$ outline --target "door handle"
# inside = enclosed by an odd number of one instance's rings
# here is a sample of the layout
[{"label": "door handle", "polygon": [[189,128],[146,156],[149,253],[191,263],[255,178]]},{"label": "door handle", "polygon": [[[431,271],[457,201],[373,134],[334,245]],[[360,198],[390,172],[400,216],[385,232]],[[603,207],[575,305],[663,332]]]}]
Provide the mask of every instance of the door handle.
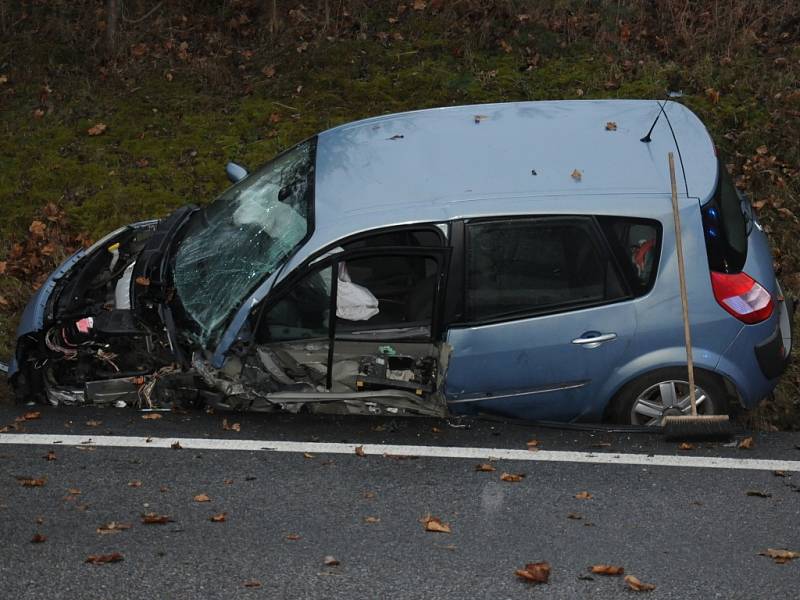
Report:
[{"label": "door handle", "polygon": [[[615,332],[602,334],[592,335],[589,337],[580,337],[572,340],[573,344],[581,345],[587,348],[595,348],[604,343],[618,338]],[[588,332],[588,334],[593,334],[597,332]]]}]

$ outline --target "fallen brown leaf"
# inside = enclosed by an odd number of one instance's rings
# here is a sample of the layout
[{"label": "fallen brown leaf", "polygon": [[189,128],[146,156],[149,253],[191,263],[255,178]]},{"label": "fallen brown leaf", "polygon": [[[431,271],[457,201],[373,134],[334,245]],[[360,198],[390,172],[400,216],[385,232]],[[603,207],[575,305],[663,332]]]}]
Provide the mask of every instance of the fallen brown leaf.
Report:
[{"label": "fallen brown leaf", "polygon": [[599,574],[609,576],[616,576],[624,574],[624,568],[620,566],[611,565],[605,564],[598,564],[590,567],[590,571],[595,574]]},{"label": "fallen brown leaf", "polygon": [[617,126],[616,122],[607,122],[604,128],[608,131],[615,131],[617,130]]},{"label": "fallen brown leaf", "polygon": [[536,450],[540,446],[541,442],[537,439],[531,439],[526,444],[529,450]]},{"label": "fallen brown leaf", "polygon": [[797,552],[784,549],[777,549],[769,548],[764,552],[760,552],[759,555],[771,557],[777,564],[782,564],[795,559],[800,558],[800,552]]},{"label": "fallen brown leaf", "polygon": [[175,441],[171,446],[172,449],[182,449],[182,448],[181,444],[177,441]]},{"label": "fallen brown leaf", "polygon": [[527,563],[523,569],[518,569],[514,572],[517,576],[527,582],[534,583],[548,583],[551,568],[548,562],[537,562],[535,563]]},{"label": "fallen brown leaf", "polygon": [[380,522],[380,518],[371,516],[364,517],[364,522],[370,524],[374,524]]},{"label": "fallen brown leaf", "polygon": [[24,413],[22,416],[22,420],[28,421],[29,420],[36,420],[40,418],[41,416],[41,412],[39,411],[31,411]]},{"label": "fallen brown leaf", "polygon": [[140,276],[135,279],[135,283],[142,286],[146,287],[150,285],[150,279],[144,276]]},{"label": "fallen brown leaf", "polygon": [[423,518],[422,522],[426,531],[430,532],[451,533],[451,529],[449,524],[443,523],[439,518],[428,515]]},{"label": "fallen brown leaf", "polygon": [[68,488],[68,490],[67,490],[70,495],[79,495],[81,494],[81,490],[78,488]]},{"label": "fallen brown leaf", "polygon": [[580,514],[572,512],[567,514],[567,518],[569,519],[576,520],[580,520],[583,518]]},{"label": "fallen brown leaf", "polygon": [[209,519],[210,521],[215,522],[225,522],[226,520],[227,513],[223,512],[210,516]]},{"label": "fallen brown leaf", "polygon": [[51,450],[42,458],[44,458],[48,461],[53,461],[57,460],[57,456],[55,452]]},{"label": "fallen brown leaf", "polygon": [[580,170],[576,169],[575,168],[571,174],[571,177],[576,181],[581,181],[582,177],[582,174]]},{"label": "fallen brown leaf", "polygon": [[694,444],[686,442],[682,442],[678,447],[679,450],[693,450],[697,447]]},{"label": "fallen brown leaf", "polygon": [[773,473],[774,476],[779,477],[786,477],[788,476],[786,472],[787,471],[779,470],[775,470]]},{"label": "fallen brown leaf", "polygon": [[307,459],[311,459],[315,458],[315,455],[313,453],[305,452],[303,453],[303,457]]},{"label": "fallen brown leaf", "polygon": [[128,487],[135,488],[139,488],[143,485],[141,481],[137,480],[134,480],[127,483]]},{"label": "fallen brown leaf", "polygon": [[227,418],[223,418],[222,425],[222,429],[228,431],[233,431],[238,432],[242,429],[239,423],[235,423],[229,424]]},{"label": "fallen brown leaf", "polygon": [[495,467],[489,463],[482,463],[475,466],[475,471],[482,472],[492,472],[497,471]]},{"label": "fallen brown leaf", "polygon": [[260,588],[262,584],[261,583],[260,581],[256,580],[248,580],[243,583],[243,587],[250,588]]},{"label": "fallen brown leaf", "polygon": [[627,575],[624,579],[625,582],[631,590],[638,592],[645,592],[654,590],[656,586],[652,584],[642,582],[636,577],[631,575]]},{"label": "fallen brown leaf", "polygon": [[102,525],[95,530],[99,534],[114,534],[131,528],[131,524],[122,523],[114,521],[109,522],[109,523]]},{"label": "fallen brown leaf", "polygon": [[97,427],[101,425],[102,425],[102,421],[96,420],[87,420],[85,424],[86,426],[93,427]]},{"label": "fallen brown leaf", "polygon": [[746,493],[747,496],[754,497],[768,498],[772,497],[772,493],[766,492],[759,490],[747,490]]},{"label": "fallen brown leaf", "polygon": [[738,445],[738,448],[743,449],[752,449],[754,446],[754,441],[752,436],[748,436],[740,441]]},{"label": "fallen brown leaf", "polygon": [[107,127],[106,123],[98,122],[87,130],[88,136],[98,136],[102,134],[106,131]]},{"label": "fallen brown leaf", "polygon": [[160,515],[156,513],[144,513],[141,518],[143,524],[156,524],[161,525],[173,522],[173,519],[166,515]]},{"label": "fallen brown leaf", "polygon": [[301,537],[299,534],[295,534],[291,533],[293,534],[287,534],[285,537],[286,540],[292,541],[296,541],[301,539]]},{"label": "fallen brown leaf", "polygon": [[18,482],[24,487],[40,487],[44,486],[46,482],[46,478],[35,478],[17,477]]},{"label": "fallen brown leaf", "polygon": [[507,482],[519,482],[526,476],[523,474],[514,474],[505,472],[500,475],[500,480]]},{"label": "fallen brown leaf", "polygon": [[210,502],[210,498],[207,494],[203,493],[202,493],[195,495],[194,498],[193,498],[195,502]]},{"label": "fallen brown leaf", "polygon": [[261,73],[266,77],[268,78],[272,78],[276,73],[276,69],[274,65],[267,65],[261,69]]},{"label": "fallen brown leaf", "polygon": [[47,537],[39,533],[35,533],[37,534],[34,534],[31,540],[30,539],[31,543],[44,543],[47,539]]},{"label": "fallen brown leaf", "polygon": [[142,419],[147,420],[157,420],[162,418],[162,414],[155,412],[151,412],[142,415]]},{"label": "fallen brown leaf", "polygon": [[323,562],[324,566],[336,566],[340,565],[340,561],[333,556],[328,555],[324,557]]},{"label": "fallen brown leaf", "polygon": [[357,456],[361,457],[365,457],[367,455],[366,454],[362,445],[355,447],[354,451]]},{"label": "fallen brown leaf", "polygon": [[92,564],[100,564],[113,563],[118,562],[123,560],[123,555],[117,551],[113,553],[104,555],[89,555],[84,562]]},{"label": "fallen brown leaf", "polygon": [[593,495],[587,491],[581,491],[575,495],[576,500],[577,499],[585,500],[592,499]]}]

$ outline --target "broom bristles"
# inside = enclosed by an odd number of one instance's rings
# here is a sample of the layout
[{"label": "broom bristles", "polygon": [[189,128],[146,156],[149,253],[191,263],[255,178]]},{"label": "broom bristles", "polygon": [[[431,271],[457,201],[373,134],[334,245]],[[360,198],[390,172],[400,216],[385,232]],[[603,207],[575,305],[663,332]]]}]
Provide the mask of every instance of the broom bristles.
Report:
[{"label": "broom bristles", "polygon": [[715,415],[693,416],[665,416],[662,421],[664,438],[671,441],[724,441],[729,440],[733,437],[733,433],[729,417],[725,415]]}]

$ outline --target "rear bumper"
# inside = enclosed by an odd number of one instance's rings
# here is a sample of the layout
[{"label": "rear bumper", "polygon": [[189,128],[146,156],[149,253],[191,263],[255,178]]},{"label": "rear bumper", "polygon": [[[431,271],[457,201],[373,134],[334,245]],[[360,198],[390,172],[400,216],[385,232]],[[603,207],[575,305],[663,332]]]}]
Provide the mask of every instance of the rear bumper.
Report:
[{"label": "rear bumper", "polygon": [[787,368],[791,356],[792,322],[794,310],[794,301],[784,298],[778,286],[778,300],[775,312],[769,320],[755,325],[745,325],[719,362],[718,371],[730,380],[736,387],[742,406],[748,409],[754,408],[758,403],[772,393],[780,377]]}]

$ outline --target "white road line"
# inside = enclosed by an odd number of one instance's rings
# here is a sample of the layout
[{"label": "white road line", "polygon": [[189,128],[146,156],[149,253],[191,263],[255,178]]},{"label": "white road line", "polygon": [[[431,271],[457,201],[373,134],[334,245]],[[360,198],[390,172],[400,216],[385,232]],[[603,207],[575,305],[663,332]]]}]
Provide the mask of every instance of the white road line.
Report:
[{"label": "white road line", "polygon": [[183,449],[213,450],[261,451],[327,454],[354,454],[356,447],[361,446],[366,455],[382,456],[386,455],[487,460],[491,459],[542,462],[558,462],[655,466],[694,468],[800,471],[800,461],[692,456],[654,455],[606,452],[602,453],[494,448],[367,444],[359,444],[220,439],[114,436],[93,436],[38,434],[0,434],[0,445],[50,445],[141,448],[171,448],[177,441]]}]

